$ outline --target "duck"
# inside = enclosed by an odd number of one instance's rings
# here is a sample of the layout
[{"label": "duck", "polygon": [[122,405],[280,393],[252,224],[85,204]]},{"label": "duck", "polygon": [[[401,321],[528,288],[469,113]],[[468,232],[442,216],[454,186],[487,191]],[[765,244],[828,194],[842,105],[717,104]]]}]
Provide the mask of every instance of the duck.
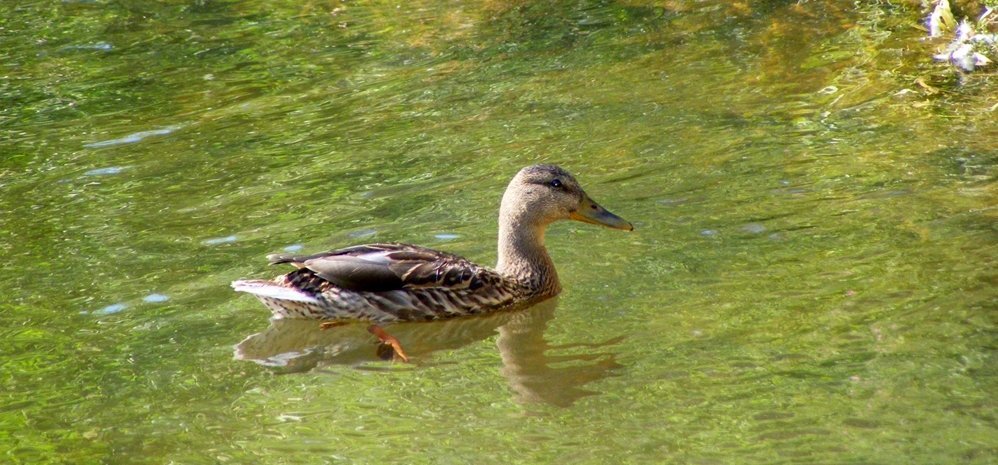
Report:
[{"label": "duck", "polygon": [[284,264],[294,266],[294,270],[270,280],[254,279],[238,280],[231,283],[233,290],[253,295],[271,310],[274,319],[320,319],[323,330],[352,322],[368,322],[370,331],[398,358],[407,361],[407,356],[398,341],[381,326],[398,322],[423,322],[490,313],[529,306],[557,295],[562,290],[555,266],[545,246],[545,233],[548,226],[556,221],[573,220],[632,232],[633,224],[607,210],[589,197],[574,176],[557,165],[539,164],[522,168],[510,181],[499,205],[498,260],[494,268],[480,265],[458,255],[406,243],[378,243],[358,245],[310,255],[274,254],[266,256],[271,265]]}]

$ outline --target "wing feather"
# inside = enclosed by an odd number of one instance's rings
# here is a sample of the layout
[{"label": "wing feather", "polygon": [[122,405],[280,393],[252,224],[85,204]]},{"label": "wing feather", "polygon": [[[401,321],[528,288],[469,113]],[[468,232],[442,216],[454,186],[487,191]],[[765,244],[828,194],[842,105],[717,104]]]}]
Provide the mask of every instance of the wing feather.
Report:
[{"label": "wing feather", "polygon": [[369,244],[330,251],[313,255],[301,256],[278,254],[267,256],[272,264],[288,263],[298,268],[310,270],[316,276],[338,287],[355,291],[382,292],[400,289],[429,288],[469,289],[474,290],[489,282],[495,282],[499,279],[495,272],[455,255],[409,244]]}]

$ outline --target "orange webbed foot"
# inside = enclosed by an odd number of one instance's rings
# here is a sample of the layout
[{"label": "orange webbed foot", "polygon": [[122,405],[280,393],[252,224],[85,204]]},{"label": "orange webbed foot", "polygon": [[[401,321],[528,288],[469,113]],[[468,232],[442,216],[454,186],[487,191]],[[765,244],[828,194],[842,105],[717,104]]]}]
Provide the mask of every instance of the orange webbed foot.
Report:
[{"label": "orange webbed foot", "polygon": [[[378,351],[378,355],[384,358],[398,358],[405,362],[409,361],[407,356],[402,348],[400,343],[396,338],[385,331],[384,329],[377,325],[370,325],[367,329],[370,333],[376,336],[382,344]],[[391,354],[385,353],[389,347],[391,350]]]}]

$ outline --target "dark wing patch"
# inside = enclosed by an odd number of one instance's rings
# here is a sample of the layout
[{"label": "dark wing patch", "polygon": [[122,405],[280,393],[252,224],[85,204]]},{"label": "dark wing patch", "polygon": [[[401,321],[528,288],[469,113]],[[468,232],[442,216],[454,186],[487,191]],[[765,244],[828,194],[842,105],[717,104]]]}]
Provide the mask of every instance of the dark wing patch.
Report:
[{"label": "dark wing patch", "polygon": [[313,271],[320,277],[339,287],[357,291],[380,292],[403,288],[403,282],[402,278],[392,270],[390,265],[382,262],[366,260],[364,258],[346,255],[333,256],[310,259],[304,262],[304,266]]},{"label": "dark wing patch", "polygon": [[422,247],[404,244],[369,244],[305,256],[278,254],[267,256],[272,264],[289,263],[301,269],[307,269],[316,276],[338,287],[355,291],[378,292],[409,288],[430,288],[445,287],[455,289],[469,288],[473,290],[480,288],[493,272],[454,255]]}]

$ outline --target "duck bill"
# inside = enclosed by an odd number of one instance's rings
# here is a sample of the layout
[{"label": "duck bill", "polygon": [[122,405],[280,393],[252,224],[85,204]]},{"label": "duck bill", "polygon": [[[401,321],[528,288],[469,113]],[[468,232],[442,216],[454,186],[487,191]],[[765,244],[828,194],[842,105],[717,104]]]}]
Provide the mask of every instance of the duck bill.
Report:
[{"label": "duck bill", "polygon": [[631,223],[616,215],[608,211],[590,198],[587,195],[580,204],[579,209],[573,212],[569,215],[571,219],[582,222],[600,225],[616,229],[631,231],[634,229]]}]

